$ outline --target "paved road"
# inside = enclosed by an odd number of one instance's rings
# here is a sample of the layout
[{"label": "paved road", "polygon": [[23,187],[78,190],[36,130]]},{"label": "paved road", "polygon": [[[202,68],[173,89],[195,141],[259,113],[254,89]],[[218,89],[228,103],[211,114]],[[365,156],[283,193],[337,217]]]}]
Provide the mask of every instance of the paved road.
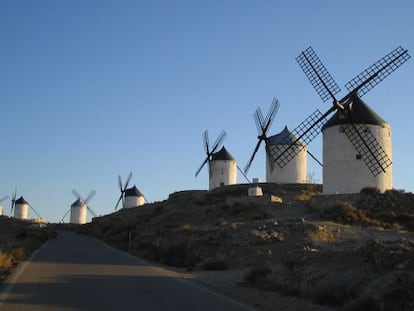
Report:
[{"label": "paved road", "polygon": [[58,237],[45,244],[30,261],[18,267],[2,285],[0,297],[0,310],[10,311],[17,310],[31,311],[36,310],[97,310],[101,311],[112,310],[120,311],[125,310],[227,310],[249,310],[248,307],[205,289],[189,281],[176,278],[173,274],[161,268],[149,265],[139,259],[110,247],[100,241],[93,238],[68,232],[59,232]]}]

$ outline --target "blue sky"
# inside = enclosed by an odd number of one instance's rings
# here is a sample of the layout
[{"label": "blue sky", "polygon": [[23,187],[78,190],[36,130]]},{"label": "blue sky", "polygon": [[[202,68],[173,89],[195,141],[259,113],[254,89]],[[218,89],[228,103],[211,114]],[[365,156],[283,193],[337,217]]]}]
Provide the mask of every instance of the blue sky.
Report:
[{"label": "blue sky", "polygon": [[[344,84],[400,44],[414,54],[414,3],[410,0],[398,1],[326,1],[180,0],[117,1],[107,0],[1,0],[0,5],[0,131],[2,146],[0,166],[0,197],[11,194],[15,188],[48,221],[59,221],[76,199],[71,192],[74,188],[85,196],[93,189],[97,191],[90,204],[97,214],[112,213],[119,194],[116,178],[120,173],[124,178],[132,171],[132,180],[150,201],[161,201],[174,191],[208,188],[208,177],[206,169],[195,179],[193,175],[205,157],[202,142],[202,132],[208,128],[211,141],[224,129],[228,135],[224,144],[242,168],[247,163],[256,142],[256,129],[252,115],[257,106],[266,114],[274,96],[280,101],[280,109],[268,134],[277,134],[286,125],[292,129],[317,108],[325,112],[331,104],[322,102],[295,61],[295,56],[311,45],[343,91],[345,96]],[[414,130],[412,94],[414,63],[410,60],[365,96],[364,100],[392,126],[394,187],[414,192],[411,137]],[[264,150],[263,145],[249,170],[249,177],[265,178]],[[321,182],[321,168],[309,158],[308,172]],[[321,159],[322,141],[320,136],[310,144],[309,149]],[[2,202],[8,215],[10,200]]]}]

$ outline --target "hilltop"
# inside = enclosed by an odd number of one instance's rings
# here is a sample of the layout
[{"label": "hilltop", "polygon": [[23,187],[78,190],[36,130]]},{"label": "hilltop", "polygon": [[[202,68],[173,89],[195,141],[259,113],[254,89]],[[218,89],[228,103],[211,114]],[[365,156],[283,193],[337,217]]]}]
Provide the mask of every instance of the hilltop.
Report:
[{"label": "hilltop", "polygon": [[261,197],[246,197],[248,185],[237,185],[218,188],[212,191],[184,191],[171,194],[167,200],[144,205],[138,208],[124,209],[109,215],[93,219],[92,223],[79,227],[80,231],[97,237],[116,247],[184,273],[183,275],[227,294],[255,305],[264,310],[271,310],[277,303],[279,310],[305,309],[310,310],[414,310],[414,194],[392,190],[382,195],[368,188],[363,194],[321,196],[321,185],[282,185],[265,183],[261,185],[265,195]]}]

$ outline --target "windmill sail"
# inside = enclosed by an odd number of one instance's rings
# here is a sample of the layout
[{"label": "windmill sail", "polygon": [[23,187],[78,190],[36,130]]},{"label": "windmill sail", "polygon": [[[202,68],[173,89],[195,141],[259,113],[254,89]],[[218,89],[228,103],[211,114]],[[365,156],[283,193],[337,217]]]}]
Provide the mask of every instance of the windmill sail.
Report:
[{"label": "windmill sail", "polygon": [[[307,122],[307,119],[299,125],[300,129],[296,135],[306,143],[310,142],[320,131],[327,118],[331,113],[336,112],[346,119],[348,124],[355,124],[354,120],[348,117],[353,108],[353,104],[358,97],[364,95],[410,58],[408,52],[400,47],[396,48],[346,84],[349,93],[340,100],[337,100],[335,96],[341,90],[311,47],[309,47],[299,55],[296,59],[299,65],[316,91],[323,101],[333,99],[333,106],[321,116],[313,122]],[[369,169],[374,176],[378,175],[380,171],[384,172],[391,164],[390,158],[381,147],[379,143],[374,136],[354,125],[346,128],[345,132],[349,140],[356,150],[360,153],[362,158]],[[294,146],[296,144],[292,144],[273,160],[282,166],[291,159],[296,153]]]}]

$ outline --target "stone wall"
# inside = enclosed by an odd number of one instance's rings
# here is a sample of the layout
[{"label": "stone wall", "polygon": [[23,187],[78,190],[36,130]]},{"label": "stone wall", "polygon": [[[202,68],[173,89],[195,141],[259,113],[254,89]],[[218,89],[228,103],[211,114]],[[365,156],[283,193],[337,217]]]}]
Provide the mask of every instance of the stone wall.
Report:
[{"label": "stone wall", "polygon": [[331,207],[340,203],[349,203],[361,209],[367,210],[375,212],[387,209],[387,210],[391,209],[397,213],[408,212],[414,212],[414,193],[409,193],[391,192],[389,193],[381,193],[365,194],[361,193],[355,194],[345,194],[325,195],[321,195],[313,197],[310,202],[311,207],[322,210]]}]

